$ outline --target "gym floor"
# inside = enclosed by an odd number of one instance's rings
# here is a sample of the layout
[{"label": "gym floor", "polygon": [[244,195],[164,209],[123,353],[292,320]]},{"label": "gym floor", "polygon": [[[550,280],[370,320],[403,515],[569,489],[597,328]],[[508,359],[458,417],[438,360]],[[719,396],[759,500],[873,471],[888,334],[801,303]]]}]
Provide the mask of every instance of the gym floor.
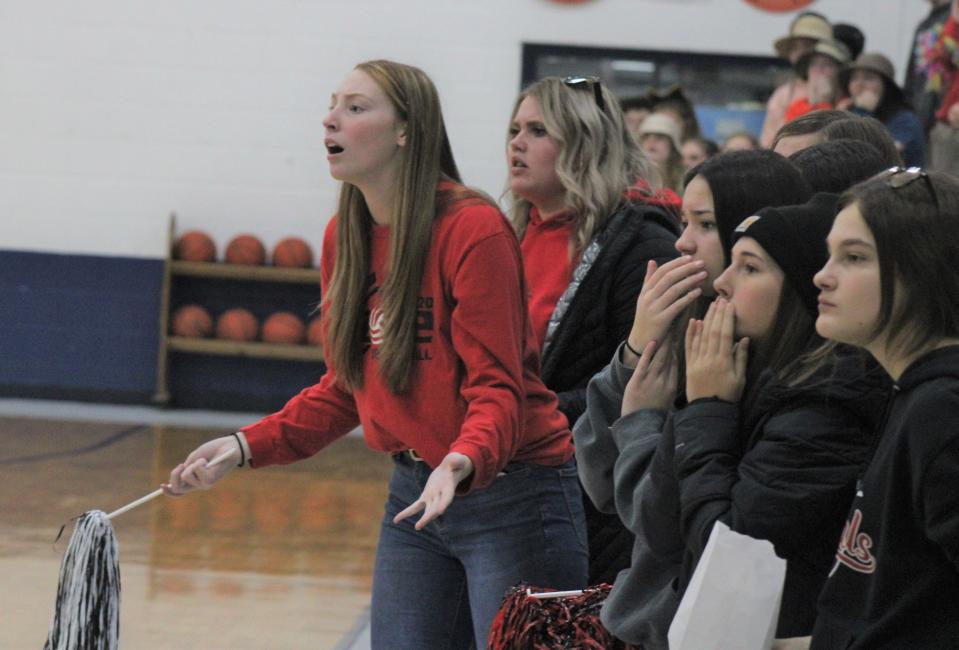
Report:
[{"label": "gym floor", "polygon": [[[120,641],[125,648],[175,649],[361,648],[368,613],[373,557],[391,463],[387,456],[369,451],[359,436],[350,435],[309,460],[287,466],[233,472],[212,490],[178,498],[161,497],[113,520],[119,548],[122,585]],[[0,400],[0,594],[0,648],[34,650],[43,646],[53,610],[60,566],[72,529],[70,518],[93,508],[109,512],[154,490],[174,466],[202,441],[235,430],[244,417],[154,417],[152,409],[78,406],[73,409],[59,403]],[[53,542],[63,523],[68,524],[59,542]]]}]

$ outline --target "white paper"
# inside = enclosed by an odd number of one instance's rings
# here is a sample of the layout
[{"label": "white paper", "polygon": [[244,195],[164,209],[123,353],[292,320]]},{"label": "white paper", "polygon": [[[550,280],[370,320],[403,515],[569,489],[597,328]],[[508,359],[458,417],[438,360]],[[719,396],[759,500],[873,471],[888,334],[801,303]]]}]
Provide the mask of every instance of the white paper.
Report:
[{"label": "white paper", "polygon": [[669,650],[769,650],[775,635],[786,569],[786,561],[776,556],[771,543],[734,532],[721,522],[716,522],[668,632]]}]

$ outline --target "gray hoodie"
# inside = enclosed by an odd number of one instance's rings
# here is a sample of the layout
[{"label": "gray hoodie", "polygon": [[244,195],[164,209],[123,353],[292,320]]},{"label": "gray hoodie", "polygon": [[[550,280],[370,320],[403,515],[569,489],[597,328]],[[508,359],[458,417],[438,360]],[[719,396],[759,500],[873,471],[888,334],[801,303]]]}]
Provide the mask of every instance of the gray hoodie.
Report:
[{"label": "gray hoodie", "polygon": [[641,508],[642,494],[657,477],[649,475],[652,464],[672,461],[654,453],[664,438],[673,438],[667,431],[667,413],[659,410],[640,410],[620,418],[623,393],[634,370],[622,364],[622,344],[615,353],[609,365],[591,379],[587,389],[587,410],[573,428],[580,478],[586,492],[600,511],[617,514],[628,529],[636,535],[630,567],[620,572],[601,611],[601,620],[605,627],[618,638],[629,643],[641,644],[648,650],[667,649],[668,645],[665,635],[679,602],[676,582],[682,562],[681,543],[666,545],[657,553],[643,532],[650,526],[674,528],[679,513],[664,512],[663,522],[647,521],[652,513],[648,503]]}]

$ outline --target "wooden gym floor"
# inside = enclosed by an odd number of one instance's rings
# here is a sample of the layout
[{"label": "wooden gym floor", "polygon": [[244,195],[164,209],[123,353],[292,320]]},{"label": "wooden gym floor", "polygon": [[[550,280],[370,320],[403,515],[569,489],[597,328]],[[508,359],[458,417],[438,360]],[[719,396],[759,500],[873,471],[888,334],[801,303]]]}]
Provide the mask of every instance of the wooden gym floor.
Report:
[{"label": "wooden gym floor", "polygon": [[[244,649],[355,648],[368,612],[372,562],[391,461],[368,450],[359,436],[346,437],[312,459],[285,467],[235,471],[211,491],[194,493],[178,499],[162,497],[114,520],[118,540],[122,581],[120,647],[131,649]],[[154,490],[174,466],[202,441],[235,430],[235,426],[204,427],[111,420],[108,409],[100,422],[6,415],[0,411],[0,649],[35,650],[43,646],[54,605],[60,564],[73,527],[70,523],[59,543],[53,543],[59,527],[77,514],[94,509],[110,511]]]}]

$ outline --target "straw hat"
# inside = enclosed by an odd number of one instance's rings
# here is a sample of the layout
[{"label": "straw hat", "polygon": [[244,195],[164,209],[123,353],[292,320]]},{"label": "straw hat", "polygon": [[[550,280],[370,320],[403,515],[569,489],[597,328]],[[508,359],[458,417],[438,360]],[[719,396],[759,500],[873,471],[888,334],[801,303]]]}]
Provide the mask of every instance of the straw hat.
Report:
[{"label": "straw hat", "polygon": [[664,114],[654,112],[645,118],[640,127],[639,132],[640,139],[647,134],[657,134],[669,137],[675,149],[680,152],[680,128],[674,119]]},{"label": "straw hat", "polygon": [[781,37],[774,42],[774,50],[783,58],[787,58],[789,50],[793,40],[799,38],[808,38],[818,41],[833,39],[833,31],[829,22],[822,16],[812,13],[801,13],[791,23],[788,35]]},{"label": "straw hat", "polygon": [[848,92],[848,87],[853,71],[858,70],[869,71],[879,75],[883,80],[886,92],[902,95],[902,91],[895,81],[895,71],[892,62],[886,57],[879,53],[864,53],[840,73],[840,82],[843,88]]},{"label": "straw hat", "polygon": [[841,67],[845,67],[850,61],[850,56],[849,51],[846,45],[832,38],[817,42],[813,50],[803,55],[799,60],[796,67],[798,73],[801,78],[807,79],[809,63],[815,55],[823,55],[832,59]]}]

